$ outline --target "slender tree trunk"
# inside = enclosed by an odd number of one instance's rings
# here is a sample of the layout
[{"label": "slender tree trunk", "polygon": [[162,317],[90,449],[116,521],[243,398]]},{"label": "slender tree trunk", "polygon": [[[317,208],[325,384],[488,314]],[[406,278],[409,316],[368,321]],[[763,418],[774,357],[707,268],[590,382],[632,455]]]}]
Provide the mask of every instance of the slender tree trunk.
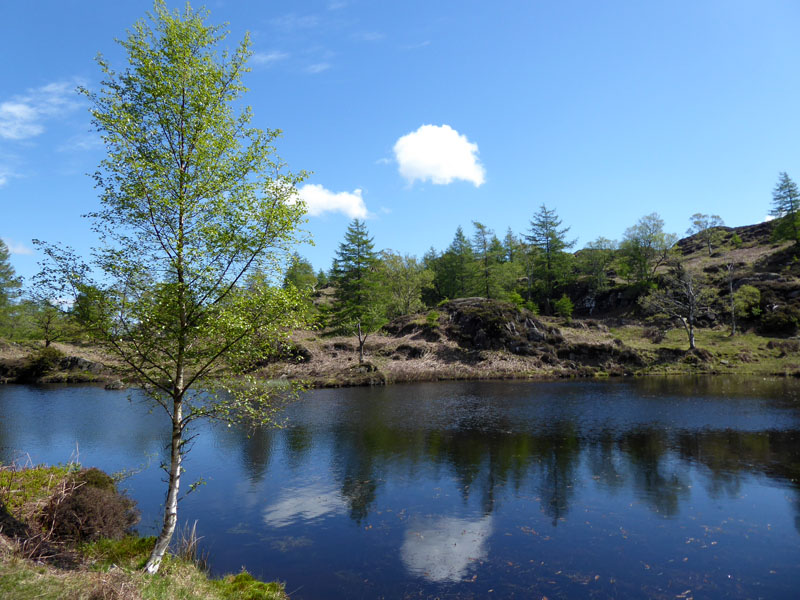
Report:
[{"label": "slender tree trunk", "polygon": [[362,364],[364,360],[364,345],[366,338],[364,335],[362,338],[362,332],[360,320],[357,324],[357,331],[359,343],[359,364]]},{"label": "slender tree trunk", "polygon": [[150,574],[155,574],[158,570],[176,527],[177,521],[178,495],[180,487],[182,453],[182,400],[173,400],[172,432],[169,477],[169,485],[165,505],[163,527],[156,541],[155,546],[145,566],[145,571]]},{"label": "slender tree trunk", "polygon": [[733,267],[732,263],[727,265],[728,272],[729,294],[730,303],[731,319],[731,331],[730,335],[731,337],[735,336],[736,332],[736,324],[735,305],[733,285]]}]

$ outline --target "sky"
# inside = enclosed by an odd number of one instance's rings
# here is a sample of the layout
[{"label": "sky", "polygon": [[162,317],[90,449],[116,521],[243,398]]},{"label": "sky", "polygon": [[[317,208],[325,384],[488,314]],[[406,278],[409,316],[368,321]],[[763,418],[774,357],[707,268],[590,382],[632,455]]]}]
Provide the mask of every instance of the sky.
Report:
[{"label": "sky", "polygon": [[[600,236],[617,240],[642,216],[657,211],[669,232],[684,235],[692,213],[719,214],[730,227],[758,223],[770,212],[772,190],[781,171],[800,179],[800,35],[800,4],[794,0],[547,1],[531,0],[319,0],[209,1],[209,23],[228,23],[230,48],[250,32],[253,52],[245,82],[256,126],[283,130],[276,150],[291,170],[311,173],[299,190],[310,209],[305,227],[315,242],[297,248],[318,269],[327,269],[351,219],[364,218],[376,248],[421,256],[430,248],[445,250],[459,225],[469,236],[478,220],[502,238],[508,229],[523,235],[541,204],[555,210],[580,248]],[[74,91],[79,84],[97,91],[101,77],[95,58],[99,52],[119,71],[127,64],[117,40],[152,8],[151,1],[43,0],[24,2],[0,0],[0,236],[12,251],[11,261],[19,276],[32,277],[40,259],[31,239],[65,243],[87,256],[97,239],[84,215],[100,206],[91,175],[104,156],[104,147],[90,124],[87,102]]]}]

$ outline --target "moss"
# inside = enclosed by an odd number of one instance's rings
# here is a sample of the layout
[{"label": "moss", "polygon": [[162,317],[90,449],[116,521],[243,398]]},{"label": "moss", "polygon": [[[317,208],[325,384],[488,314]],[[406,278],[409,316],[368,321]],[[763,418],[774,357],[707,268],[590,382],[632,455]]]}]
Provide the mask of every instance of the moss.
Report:
[{"label": "moss", "polygon": [[280,600],[285,598],[284,588],[283,585],[275,582],[267,583],[261,582],[256,579],[245,570],[236,575],[230,575],[218,580],[213,580],[211,583],[221,596],[227,600]]},{"label": "moss", "polygon": [[25,469],[18,469],[11,466],[0,466],[0,501],[12,515],[19,516],[18,512],[25,504],[42,502],[46,500],[60,483],[74,471],[75,466],[41,466]]},{"label": "moss", "polygon": [[114,565],[129,565],[137,569],[143,568],[155,543],[155,537],[141,537],[133,535],[129,535],[118,540],[102,539],[80,546],[80,552],[91,563],[93,570],[105,570]]}]

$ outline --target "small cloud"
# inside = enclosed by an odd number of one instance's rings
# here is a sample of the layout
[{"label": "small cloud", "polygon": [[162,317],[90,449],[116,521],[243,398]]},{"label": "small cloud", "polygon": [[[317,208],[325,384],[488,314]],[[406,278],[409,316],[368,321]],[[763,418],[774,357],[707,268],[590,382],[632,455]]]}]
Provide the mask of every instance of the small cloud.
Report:
[{"label": "small cloud", "polygon": [[430,40],[424,40],[424,41],[414,44],[404,46],[400,47],[405,50],[413,50],[423,48],[428,46],[432,43],[431,42]]},{"label": "small cloud", "polygon": [[375,160],[375,164],[382,165],[392,164],[393,160],[389,158],[384,157],[382,158]]},{"label": "small cloud", "polygon": [[352,192],[333,192],[317,184],[305,184],[298,190],[300,198],[304,201],[311,216],[318,216],[326,212],[339,212],[353,218],[365,218],[369,215],[362,196],[362,190],[357,189]]},{"label": "small cloud", "polygon": [[762,221],[763,222],[768,222],[774,220],[776,217],[772,215],[766,215]]},{"label": "small cloud", "polygon": [[73,136],[56,148],[58,152],[66,152],[85,151],[97,149],[103,146],[102,140],[98,135],[90,134],[83,134],[79,135]]},{"label": "small cloud", "polygon": [[30,255],[34,254],[34,250],[32,248],[28,247],[22,243],[15,242],[15,241],[9,238],[3,237],[2,239],[8,248],[10,254],[15,255]]},{"label": "small cloud", "polygon": [[478,146],[446,124],[441,126],[431,125],[423,125],[417,130],[399,138],[393,147],[400,174],[411,183],[417,180],[424,181],[428,180],[435,184],[445,185],[457,180],[469,181],[478,187],[485,182],[485,170],[478,160]]},{"label": "small cloud", "polygon": [[385,207],[386,206],[381,206],[379,210],[381,214],[385,214],[386,215],[391,214],[392,211],[391,208]]},{"label": "small cloud", "polygon": [[374,42],[383,40],[387,36],[380,32],[363,32],[352,35],[352,38],[357,41],[368,42]]},{"label": "small cloud", "polygon": [[330,64],[326,62],[316,63],[309,66],[305,69],[307,73],[312,74],[316,74],[321,73],[331,68]]},{"label": "small cloud", "polygon": [[347,6],[347,2],[339,1],[335,2],[332,2],[328,4],[327,8],[331,11],[339,10],[344,8]]},{"label": "small cloud", "polygon": [[74,80],[70,81],[52,83],[38,88],[28,90],[25,94],[15,96],[10,99],[0,103],[0,139],[21,140],[41,135],[45,130],[44,121],[59,117],[81,106],[75,94],[75,87],[80,83]]},{"label": "small cloud", "polygon": [[2,187],[8,183],[9,179],[19,176],[8,167],[0,164],[0,187]]},{"label": "small cloud", "polygon": [[254,53],[250,60],[257,65],[270,66],[278,62],[285,60],[290,57],[288,53],[279,51],[273,51],[265,53]]},{"label": "small cloud", "polygon": [[316,15],[298,15],[294,13],[290,13],[273,19],[269,22],[274,26],[288,32],[292,32],[303,29],[311,29],[317,27],[320,23],[320,18]]}]

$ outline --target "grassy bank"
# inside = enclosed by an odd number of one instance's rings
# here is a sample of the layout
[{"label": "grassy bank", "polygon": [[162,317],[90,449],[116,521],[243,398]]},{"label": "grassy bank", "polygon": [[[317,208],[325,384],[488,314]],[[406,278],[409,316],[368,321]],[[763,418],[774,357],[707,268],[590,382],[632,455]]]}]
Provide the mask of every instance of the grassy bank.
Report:
[{"label": "grassy bank", "polygon": [[167,554],[158,574],[154,576],[145,575],[142,570],[155,539],[128,535],[115,539],[100,539],[89,541],[59,538],[54,532],[60,529],[47,520],[55,503],[63,502],[75,488],[76,474],[86,473],[72,466],[18,468],[0,465],[0,597],[6,600],[50,599],[55,600],[149,600],[209,599],[230,600],[284,600],[288,598],[281,584],[259,582],[246,572],[217,579],[209,577],[193,554],[191,543],[175,554]]}]

